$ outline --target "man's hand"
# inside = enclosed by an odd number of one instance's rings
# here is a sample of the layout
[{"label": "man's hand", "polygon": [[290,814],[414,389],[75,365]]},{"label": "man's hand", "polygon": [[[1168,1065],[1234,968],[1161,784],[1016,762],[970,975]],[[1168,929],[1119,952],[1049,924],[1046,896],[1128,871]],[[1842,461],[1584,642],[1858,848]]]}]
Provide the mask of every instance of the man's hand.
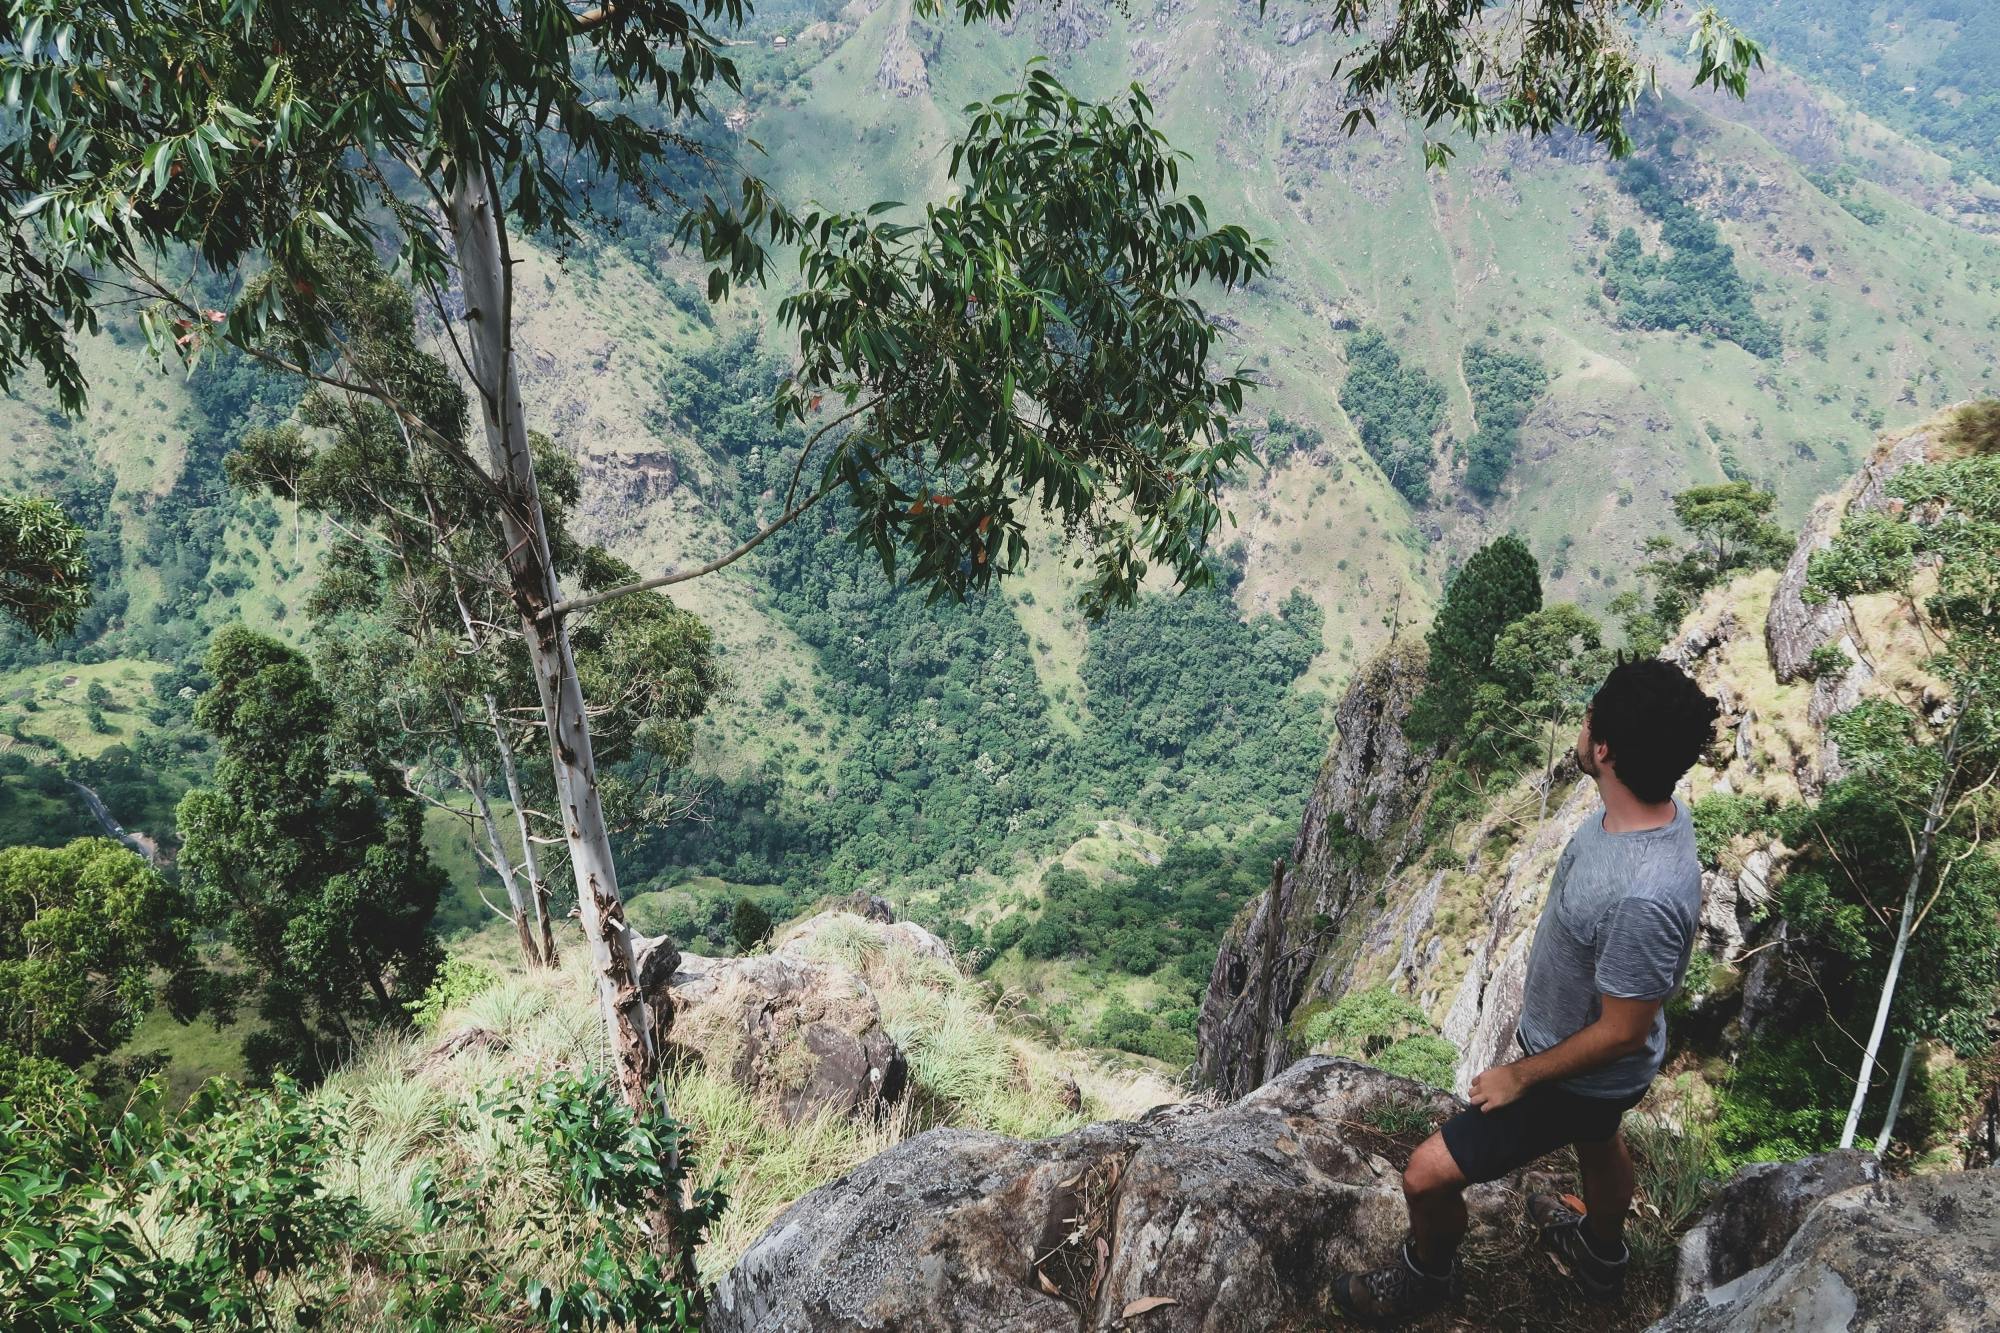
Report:
[{"label": "man's hand", "polygon": [[1532,1084],[1515,1063],[1492,1067],[1475,1077],[1470,1085],[1469,1100],[1483,1112],[1489,1113],[1519,1099]]}]

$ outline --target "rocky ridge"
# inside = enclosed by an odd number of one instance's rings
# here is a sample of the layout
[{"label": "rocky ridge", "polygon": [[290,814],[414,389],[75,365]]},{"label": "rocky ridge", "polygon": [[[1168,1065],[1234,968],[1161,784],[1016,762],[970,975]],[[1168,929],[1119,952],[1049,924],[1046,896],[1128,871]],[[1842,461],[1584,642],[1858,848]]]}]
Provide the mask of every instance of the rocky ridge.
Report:
[{"label": "rocky ridge", "polygon": [[[1414,832],[1423,822],[1429,757],[1412,752],[1399,727],[1423,682],[1422,646],[1398,642],[1359,672],[1338,708],[1338,732],[1308,802],[1284,880],[1252,903],[1222,943],[1200,1013],[1197,1074],[1225,1095],[1241,1095],[1303,1053],[1302,1018],[1354,991],[1381,984],[1412,999],[1459,1052],[1457,1088],[1504,1053],[1512,1039],[1530,942],[1554,859],[1596,804],[1594,789],[1565,758],[1550,774],[1527,777],[1417,855]],[[1785,569],[1747,575],[1709,594],[1668,650],[1723,706],[1715,762],[1695,769],[1678,795],[1686,802],[1729,791],[1787,798],[1815,792],[1840,769],[1825,723],[1872,691],[1915,682],[1916,648],[1884,599],[1805,603],[1806,565],[1847,516],[1888,506],[1887,484],[1901,468],[1936,455],[1936,421],[1886,438],[1859,474],[1814,510]],[[1759,912],[1787,850],[1763,837],[1735,839],[1705,871],[1701,950],[1711,967],[1709,990],[1695,1001],[1751,1030],[1784,1002],[1784,976],[1802,962]],[[1847,666],[1827,668],[1829,646]]]},{"label": "rocky ridge", "polygon": [[1982,1170],[1872,1181],[1815,1202],[1774,1259],[1717,1288],[1692,1296],[1648,1333],[1819,1333],[1823,1330],[1918,1330],[1965,1333],[2000,1327],[2000,1179],[2000,1172]]}]

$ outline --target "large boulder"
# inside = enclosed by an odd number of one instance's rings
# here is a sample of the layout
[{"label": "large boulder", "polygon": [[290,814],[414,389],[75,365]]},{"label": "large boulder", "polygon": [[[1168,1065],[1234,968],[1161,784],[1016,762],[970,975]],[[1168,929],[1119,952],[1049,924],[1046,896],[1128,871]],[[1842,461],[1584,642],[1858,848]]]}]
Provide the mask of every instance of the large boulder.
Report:
[{"label": "large boulder", "polygon": [[[1137,1121],[1096,1123],[1055,1139],[1029,1143],[982,1132],[940,1129],[905,1141],[795,1203],[758,1239],[717,1288],[710,1319],[717,1333],[840,1333],[847,1330],[979,1329],[989,1333],[1048,1333],[1132,1327],[1158,1333],[1322,1328],[1331,1315],[1328,1293],[1338,1271],[1384,1261],[1406,1230],[1396,1159],[1459,1102],[1445,1094],[1350,1061],[1316,1058],[1300,1062],[1240,1102],[1218,1109],[1192,1104],[1159,1108]],[[1473,1190],[1474,1242],[1491,1237],[1517,1205],[1498,1184]]]},{"label": "large boulder", "polygon": [[1831,1196],[1812,1207],[1801,1226],[1774,1260],[1679,1306],[1649,1333],[1822,1333],[1826,1330],[1945,1333],[1968,1333],[2000,1327],[2000,1171],[1981,1170],[1875,1182]]},{"label": "large boulder", "polygon": [[872,991],[848,969],[783,952],[725,960],[684,954],[671,982],[675,1018],[668,1039],[681,1055],[698,1057],[707,1067],[774,1101],[788,1119],[796,1120],[820,1110],[876,1113],[901,1097],[908,1079],[905,1058],[882,1026],[880,1008]]},{"label": "large boulder", "polygon": [[1788,1162],[1764,1163],[1743,1167],[1720,1189],[1695,1226],[1681,1240],[1676,1285],[1676,1304],[1721,1286],[1775,1259],[1803,1222],[1810,1209],[1822,1199],[1880,1179],[1879,1162],[1873,1155],[1849,1148]]}]

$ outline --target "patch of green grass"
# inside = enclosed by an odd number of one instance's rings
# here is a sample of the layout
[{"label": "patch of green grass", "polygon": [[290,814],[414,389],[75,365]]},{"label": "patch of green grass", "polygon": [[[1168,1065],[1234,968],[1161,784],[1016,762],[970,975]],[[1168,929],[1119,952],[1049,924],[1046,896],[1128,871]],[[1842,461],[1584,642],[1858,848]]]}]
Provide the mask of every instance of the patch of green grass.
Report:
[{"label": "patch of green grass", "polygon": [[[114,745],[130,745],[153,728],[144,711],[153,702],[152,681],[164,668],[156,663],[123,658],[94,663],[53,663],[17,669],[0,675],[0,729],[20,735],[28,743],[80,758],[94,758]],[[89,697],[93,685],[109,696],[109,703],[94,706]]]}]

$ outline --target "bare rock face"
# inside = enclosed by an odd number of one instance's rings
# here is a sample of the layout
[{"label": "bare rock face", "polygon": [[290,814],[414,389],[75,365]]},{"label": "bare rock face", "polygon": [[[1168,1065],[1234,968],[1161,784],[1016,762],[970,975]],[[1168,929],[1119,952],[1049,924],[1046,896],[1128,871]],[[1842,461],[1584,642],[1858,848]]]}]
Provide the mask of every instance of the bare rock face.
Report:
[{"label": "bare rock face", "polygon": [[1743,1167],[1723,1186],[1695,1226],[1681,1239],[1676,1284],[1677,1305],[1717,1288],[1777,1258],[1813,1206],[1825,1197],[1880,1180],[1880,1164],[1873,1155],[1850,1148],[1783,1163],[1764,1163]]},{"label": "bare rock face", "polygon": [[1817,1202],[1774,1260],[1685,1303],[1651,1328],[1653,1333],[1818,1333],[1824,1330],[1924,1330],[1928,1333],[1971,1333],[2000,1326],[2000,1171],[1981,1170],[1873,1182]]},{"label": "bare rock face", "polygon": [[1353,835],[1377,841],[1409,813],[1433,756],[1410,745],[1401,727],[1424,683],[1426,654],[1421,642],[1392,644],[1358,673],[1337,710],[1338,739],[1325,761],[1308,802],[1283,882],[1257,899],[1249,917],[1223,939],[1198,1018],[1198,1076],[1226,1097],[1245,1094],[1289,1062],[1282,1031],[1322,953],[1314,937],[1332,938],[1365,880],[1346,849]]},{"label": "bare rock face", "polygon": [[[1442,1093],[1350,1061],[1304,1060],[1250,1096],[1221,1110],[1190,1104],[1159,1109],[1139,1121],[1098,1123],[1053,1140],[1026,1143],[978,1131],[936,1130],[909,1139],[790,1206],[720,1283],[709,1313],[717,1333],[842,1333],[849,1330],[977,1329],[994,1333],[1049,1333],[1134,1327],[1157,1333],[1303,1330],[1327,1325],[1333,1276],[1390,1255],[1406,1226],[1398,1172],[1366,1143],[1368,1117],[1384,1105],[1422,1106],[1441,1116],[1459,1104]],[[1509,1198],[1498,1184],[1473,1191],[1474,1241],[1509,1223]],[[1144,1319],[1123,1314],[1143,1301]]]},{"label": "bare rock face", "polygon": [[[1850,633],[1851,612],[1843,599],[1832,599],[1808,606],[1804,598],[1811,557],[1830,545],[1844,517],[1886,508],[1891,502],[1887,487],[1898,473],[1929,458],[1932,440],[1926,431],[1914,431],[1900,437],[1867,464],[1846,493],[1825,497],[1814,507],[1773,594],[1765,626],[1766,647],[1778,681],[1788,683],[1804,676],[1814,652],[1829,645],[1839,647],[1848,661],[1843,669],[1823,672],[1814,679],[1807,720],[1817,729],[1858,702],[1871,673]],[[1803,775],[1809,788],[1838,777],[1842,769],[1831,740],[1822,740],[1815,773]]]},{"label": "bare rock face", "polygon": [[876,86],[882,91],[900,98],[907,98],[927,93],[929,89],[928,67],[923,53],[913,39],[906,13],[902,20],[891,27],[886,39],[876,74]]},{"label": "bare rock face", "polygon": [[1350,832],[1370,840],[1381,839],[1395,821],[1407,814],[1434,756],[1411,745],[1402,727],[1427,678],[1424,649],[1420,643],[1395,643],[1363,668],[1345,694],[1335,716],[1339,739],[1329,762],[1326,795]]},{"label": "bare rock face", "polygon": [[797,1120],[823,1108],[852,1113],[876,1113],[900,1098],[907,1083],[907,1065],[899,1049],[882,1027],[879,1004],[865,983],[846,969],[781,952],[726,960],[684,954],[670,983],[675,1015],[669,1039],[673,1046],[756,1093],[770,1097],[789,1119]]}]

